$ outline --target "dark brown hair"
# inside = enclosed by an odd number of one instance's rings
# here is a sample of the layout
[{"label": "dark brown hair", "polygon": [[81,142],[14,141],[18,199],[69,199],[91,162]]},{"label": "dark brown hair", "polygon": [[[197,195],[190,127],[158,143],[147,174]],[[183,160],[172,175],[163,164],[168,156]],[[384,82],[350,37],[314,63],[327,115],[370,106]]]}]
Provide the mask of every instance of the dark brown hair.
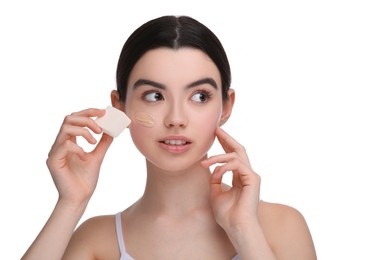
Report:
[{"label": "dark brown hair", "polygon": [[222,87],[222,96],[225,101],[228,97],[228,92],[231,82],[231,76],[230,67],[226,53],[220,41],[212,31],[204,25],[191,17],[185,16],[163,16],[147,22],[134,31],[128,38],[123,47],[119,58],[116,77],[117,83],[117,89],[119,93],[119,97],[121,101],[125,101],[126,96],[128,79],[131,71],[136,63],[147,51],[161,47],[166,47],[174,49],[178,49],[184,47],[190,47],[200,49],[210,57],[216,65],[221,75]]}]

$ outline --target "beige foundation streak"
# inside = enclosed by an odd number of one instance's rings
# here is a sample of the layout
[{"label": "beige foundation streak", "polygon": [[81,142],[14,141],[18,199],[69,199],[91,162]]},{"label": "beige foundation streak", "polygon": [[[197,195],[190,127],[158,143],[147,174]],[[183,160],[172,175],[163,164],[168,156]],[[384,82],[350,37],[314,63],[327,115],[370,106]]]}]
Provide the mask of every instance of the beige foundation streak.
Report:
[{"label": "beige foundation streak", "polygon": [[146,127],[153,127],[154,125],[154,121],[153,117],[149,114],[145,112],[136,112],[135,116],[135,120],[137,123]]}]

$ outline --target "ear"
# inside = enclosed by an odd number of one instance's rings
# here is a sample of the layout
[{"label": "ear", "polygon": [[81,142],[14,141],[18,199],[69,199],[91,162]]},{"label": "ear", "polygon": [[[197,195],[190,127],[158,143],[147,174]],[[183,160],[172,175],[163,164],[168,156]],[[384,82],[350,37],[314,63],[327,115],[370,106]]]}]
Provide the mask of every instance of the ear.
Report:
[{"label": "ear", "polygon": [[223,107],[220,123],[220,127],[221,126],[226,123],[230,116],[231,115],[235,100],[235,92],[233,89],[229,89],[228,94],[228,99],[224,102]]},{"label": "ear", "polygon": [[111,95],[111,102],[112,106],[122,111],[124,111],[124,102],[120,101],[119,95],[118,91],[114,90],[112,90]]}]

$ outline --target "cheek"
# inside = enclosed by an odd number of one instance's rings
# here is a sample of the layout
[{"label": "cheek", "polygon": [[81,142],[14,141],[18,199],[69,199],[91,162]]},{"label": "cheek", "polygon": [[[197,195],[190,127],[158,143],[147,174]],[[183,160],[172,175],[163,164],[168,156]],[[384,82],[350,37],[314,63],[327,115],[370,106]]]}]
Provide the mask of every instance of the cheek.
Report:
[{"label": "cheek", "polygon": [[220,124],[221,117],[222,111],[219,106],[217,106],[202,112],[202,113],[197,115],[193,117],[193,120],[196,120],[196,124],[199,128],[200,127],[206,131],[211,131],[213,132]]},{"label": "cheek", "polygon": [[214,113],[209,113],[194,117],[196,120],[193,125],[196,125],[195,133],[199,136],[199,140],[203,140],[203,149],[207,151],[212,145],[215,139],[215,131],[218,126],[219,128],[220,120],[220,113],[216,112]]},{"label": "cheek", "polygon": [[145,151],[147,151],[147,145],[151,142],[145,142],[145,138],[152,136],[152,128],[149,128],[145,127],[135,124],[131,124],[130,127],[130,134],[134,144],[137,148],[142,154],[145,154]]}]

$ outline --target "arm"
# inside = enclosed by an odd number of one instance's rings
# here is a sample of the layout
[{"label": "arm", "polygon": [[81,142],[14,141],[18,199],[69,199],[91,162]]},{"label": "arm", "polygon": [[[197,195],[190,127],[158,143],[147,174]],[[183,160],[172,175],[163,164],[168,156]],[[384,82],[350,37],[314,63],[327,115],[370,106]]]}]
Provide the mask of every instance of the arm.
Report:
[{"label": "arm", "polygon": [[[252,169],[244,147],[235,140],[220,128],[216,128],[216,136],[226,154],[213,156],[203,161],[202,164],[205,168],[215,164],[223,164],[216,167],[210,178],[210,189],[211,203],[215,218],[218,224],[224,229],[237,252],[241,260],[263,259],[264,260],[275,260],[276,258],[265,236],[261,225],[258,218],[258,209],[261,178]],[[233,172],[232,187],[225,192],[222,187],[222,176],[229,171]]]},{"label": "arm", "polygon": [[284,205],[264,202],[259,202],[258,222],[252,224],[244,225],[229,229],[228,234],[231,241],[242,259],[268,259],[265,255],[260,258],[251,252],[266,252],[268,248],[263,248],[262,245],[269,245],[276,259],[295,260],[316,260],[317,258],[313,241],[307,224],[302,214],[294,208]]},{"label": "arm", "polygon": [[[91,117],[102,116],[105,110],[93,109],[88,109],[73,114],[66,117],[62,125],[59,133],[49,153],[47,164],[50,172],[59,194],[59,198],[55,207],[47,222],[35,240],[22,258],[24,260],[37,259],[41,260],[48,259],[61,259],[64,253],[76,226],[82,216],[93,193],[96,187],[101,164],[105,154],[111,143],[113,138],[104,133],[98,144],[88,129],[99,135],[102,131]],[[93,151],[86,153],[81,147],[77,145],[76,137],[82,137],[92,144],[97,144]]]},{"label": "arm", "polygon": [[271,246],[277,257],[277,259],[292,259],[313,260],[317,259],[314,244],[307,224],[302,214],[294,208],[285,205],[273,203],[262,202],[261,201],[259,208],[259,218],[263,225],[266,236],[270,242]]},{"label": "arm", "polygon": [[22,260],[45,259],[61,259],[72,236],[74,230],[85,210],[86,205],[69,205],[59,199],[51,215],[43,228],[37,237],[22,258]]},{"label": "arm", "polygon": [[[275,210],[268,207],[261,207],[259,201],[261,177],[252,170],[245,148],[220,128],[216,129],[216,135],[226,154],[213,156],[203,161],[202,164],[205,168],[215,164],[223,164],[216,167],[210,178],[210,194],[212,207],[216,221],[225,231],[236,250],[241,260],[260,259],[289,259],[311,260],[315,259],[314,247],[311,242],[311,238],[306,225],[302,224],[301,214],[293,214],[289,211],[286,215],[287,210],[283,210],[278,214],[274,214]],[[222,176],[229,171],[233,173],[232,187],[225,192],[222,188]],[[281,216],[278,220],[274,220],[275,215]]]}]

